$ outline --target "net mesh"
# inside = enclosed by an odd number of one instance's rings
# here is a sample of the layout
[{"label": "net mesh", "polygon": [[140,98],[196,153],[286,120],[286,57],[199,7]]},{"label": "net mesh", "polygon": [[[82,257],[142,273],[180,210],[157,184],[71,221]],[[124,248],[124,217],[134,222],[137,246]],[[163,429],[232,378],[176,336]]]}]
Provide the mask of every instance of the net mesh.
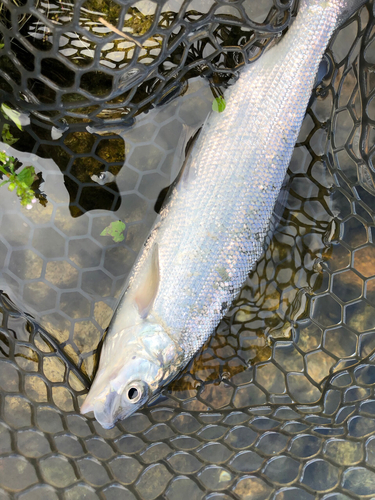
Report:
[{"label": "net mesh", "polygon": [[[43,179],[47,202],[28,211],[19,207],[12,193],[4,192],[0,204],[0,242],[1,282],[7,294],[1,294],[0,365],[1,406],[0,441],[0,498],[35,499],[180,499],[183,494],[192,499],[310,500],[318,499],[337,500],[372,498],[375,494],[375,405],[375,350],[374,147],[374,20],[372,3],[365,6],[336,33],[326,53],[326,75],[314,90],[289,169],[288,198],[278,226],[255,270],[251,273],[237,300],[210,340],[177,381],[169,385],[157,402],[106,431],[93,419],[78,414],[96,365],[101,336],[109,321],[115,299],[154,218],[154,205],[159,192],[171,182],[188,135],[200,126],[213,101],[211,87],[235,73],[241,61],[238,54],[255,57],[290,20],[291,6],[277,1],[259,11],[254,1],[234,3],[185,3],[178,9],[170,2],[163,18],[164,3],[88,2],[46,4],[42,2],[2,2],[0,25],[6,55],[23,77],[2,99],[31,112],[31,124],[18,134],[19,142],[6,150],[34,167]],[[106,31],[100,16],[142,43],[160,34],[163,41],[176,36],[173,30],[183,30],[173,47],[184,46],[187,55],[172,78],[181,86],[169,103],[162,99],[172,77],[147,88],[154,70],[161,76],[161,60],[174,60],[168,44],[124,95],[129,109],[126,120],[149,107],[149,112],[138,117],[134,129],[113,129],[114,116],[98,117],[103,109],[117,110],[119,102],[107,109],[108,97],[128,69],[106,66],[122,42]],[[62,62],[61,39],[70,30],[78,35],[65,45],[78,51],[65,54],[64,64],[81,80],[91,73],[98,71],[112,75],[115,86],[105,83],[107,97],[93,96],[73,120],[70,107],[57,104],[72,90],[55,81],[53,103],[37,102],[29,97],[29,79],[51,80],[40,71],[46,58]],[[127,222],[122,244],[117,244],[108,236],[99,236],[103,229],[119,218]],[[20,44],[38,61],[31,70],[19,61]],[[15,80],[10,66],[0,63],[3,81]],[[86,126],[110,128],[111,135],[90,134]],[[203,51],[211,42],[201,42],[204,30],[219,53]],[[244,42],[218,43],[223,32]],[[140,65],[141,50],[134,42],[135,66]],[[96,53],[91,60],[83,52],[85,42]],[[187,73],[197,67],[205,78]],[[68,73],[56,64],[56,75]],[[51,124],[61,132],[52,138]],[[202,50],[199,54],[193,51],[195,41]]]},{"label": "net mesh", "polygon": [[55,3],[36,1],[4,0],[0,11],[3,30],[4,45],[1,57],[0,88],[11,96],[12,101],[33,112],[35,116],[62,129],[66,124],[87,121],[100,125],[118,121],[131,123],[133,116],[142,112],[154,104],[164,103],[182,92],[189,78],[200,75],[210,79],[213,85],[227,81],[246,60],[254,60],[259,57],[269,43],[287,27],[291,16],[291,1],[265,1],[261,7],[250,1],[227,4],[211,1],[141,1],[137,2],[102,0],[59,1]]}]

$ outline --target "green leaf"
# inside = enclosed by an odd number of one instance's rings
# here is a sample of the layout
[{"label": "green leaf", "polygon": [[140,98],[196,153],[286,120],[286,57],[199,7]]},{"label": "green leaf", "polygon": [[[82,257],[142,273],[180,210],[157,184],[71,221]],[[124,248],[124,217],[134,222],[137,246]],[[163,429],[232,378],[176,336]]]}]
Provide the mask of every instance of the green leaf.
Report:
[{"label": "green leaf", "polygon": [[4,49],[4,43],[0,43],[0,51],[3,47]]},{"label": "green leaf", "polygon": [[7,160],[5,159],[8,158],[7,154],[5,152],[1,151],[0,152],[0,161],[5,164]]},{"label": "green leaf", "polygon": [[11,108],[5,104],[3,103],[1,107],[2,112],[11,120],[12,120],[19,129],[22,130],[22,128],[20,118],[21,114],[17,111]]},{"label": "green leaf", "polygon": [[29,166],[24,168],[22,168],[24,169],[20,172],[16,174],[18,180],[21,185],[26,188],[31,186],[36,178],[34,166]]},{"label": "green leaf", "polygon": [[6,123],[3,125],[2,134],[2,141],[7,144],[10,145],[14,144],[18,139],[14,137],[10,131],[10,127],[8,123]]},{"label": "green leaf", "polygon": [[213,111],[219,112],[223,112],[225,110],[226,104],[225,100],[223,97],[219,96],[214,99],[212,106]]},{"label": "green leaf", "polygon": [[108,226],[101,232],[101,236],[111,236],[116,243],[124,240],[124,236],[123,231],[124,231],[126,226],[125,223],[120,220],[113,222]]}]

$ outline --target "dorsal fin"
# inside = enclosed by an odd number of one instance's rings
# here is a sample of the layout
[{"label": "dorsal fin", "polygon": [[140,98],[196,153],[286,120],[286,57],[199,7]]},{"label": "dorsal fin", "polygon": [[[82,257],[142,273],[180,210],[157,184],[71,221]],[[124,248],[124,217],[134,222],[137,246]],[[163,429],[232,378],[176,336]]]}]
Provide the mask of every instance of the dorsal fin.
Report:
[{"label": "dorsal fin", "polygon": [[159,259],[158,244],[154,243],[151,251],[152,253],[146,268],[135,291],[134,298],[139,314],[143,320],[147,317],[156,297],[159,285],[160,278],[159,267]]}]

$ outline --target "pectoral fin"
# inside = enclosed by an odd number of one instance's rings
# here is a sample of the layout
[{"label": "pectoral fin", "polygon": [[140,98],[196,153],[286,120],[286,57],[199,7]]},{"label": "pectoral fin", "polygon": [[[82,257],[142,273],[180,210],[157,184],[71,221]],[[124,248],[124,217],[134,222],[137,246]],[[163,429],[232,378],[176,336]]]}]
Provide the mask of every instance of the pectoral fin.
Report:
[{"label": "pectoral fin", "polygon": [[157,294],[160,279],[159,266],[159,255],[157,242],[152,247],[152,253],[149,259],[148,265],[144,272],[140,283],[135,292],[134,300],[138,309],[138,311],[142,319],[145,319],[148,315],[151,309]]}]

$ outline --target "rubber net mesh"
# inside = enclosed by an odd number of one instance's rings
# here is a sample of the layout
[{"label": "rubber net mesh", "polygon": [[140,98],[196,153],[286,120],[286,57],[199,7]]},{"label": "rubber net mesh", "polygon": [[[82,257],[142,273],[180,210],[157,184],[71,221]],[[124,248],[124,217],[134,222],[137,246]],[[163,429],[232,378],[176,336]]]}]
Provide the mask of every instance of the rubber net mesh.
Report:
[{"label": "rubber net mesh", "polygon": [[[50,3],[41,1],[3,0],[0,7],[0,100],[29,115],[30,123],[20,131],[9,124],[17,143],[1,147],[25,164],[34,166],[42,193],[32,210],[23,209],[14,194],[1,187],[0,206],[1,323],[0,334],[0,499],[93,500],[167,499],[340,500],[375,497],[375,249],[374,245],[375,27],[372,2],[363,7],[334,36],[325,57],[325,73],[315,87],[289,169],[288,196],[277,229],[227,317],[180,378],[171,384],[155,403],[106,431],[93,419],[78,413],[96,368],[101,339],[127,275],[155,217],[154,205],[161,191],[172,182],[182,163],[186,144],[202,124],[222,87],[233,82],[244,59],[254,60],[289,23],[297,5],[279,1],[197,2],[115,2],[100,0]],[[125,221],[124,240],[120,243],[100,234],[112,221]],[[106,23],[127,34],[130,40],[115,32]]]}]

